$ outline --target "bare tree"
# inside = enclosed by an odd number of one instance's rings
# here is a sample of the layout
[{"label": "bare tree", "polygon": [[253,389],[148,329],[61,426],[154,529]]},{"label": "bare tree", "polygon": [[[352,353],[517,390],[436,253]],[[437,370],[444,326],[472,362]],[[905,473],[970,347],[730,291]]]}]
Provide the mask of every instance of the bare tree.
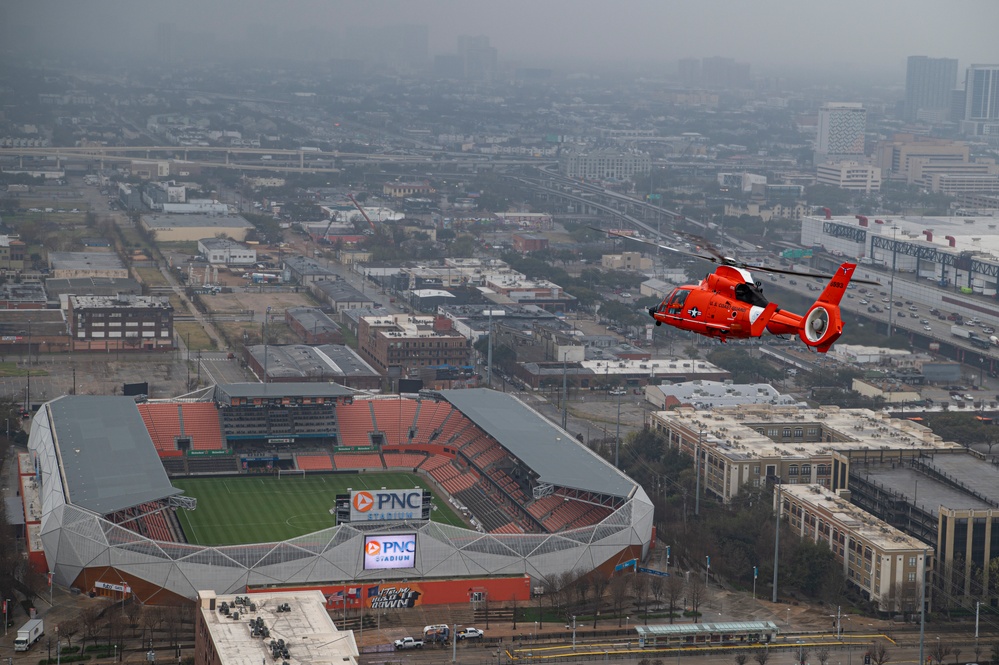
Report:
[{"label": "bare tree", "polygon": [[650,593],[650,584],[649,575],[642,573],[634,575],[633,582],[633,589],[638,611],[644,611],[645,617],[645,624],[648,625],[648,601]]},{"label": "bare tree", "polygon": [[748,660],[747,654],[742,652],[735,653],[734,660],[737,665],[745,665]]},{"label": "bare tree", "polygon": [[803,665],[805,664],[810,653],[808,649],[803,646],[799,646],[798,655],[798,661],[799,665]]},{"label": "bare tree", "polygon": [[753,654],[753,660],[759,665],[767,665],[769,658],[769,648],[765,648],[757,651]]},{"label": "bare tree", "polygon": [[682,577],[674,575],[666,579],[665,588],[665,592],[668,603],[671,625],[675,620],[675,611],[677,607],[679,599],[683,596],[685,583]]},{"label": "bare tree", "polygon": [[149,607],[145,607],[142,613],[141,622],[143,630],[143,646],[150,644],[154,638],[155,631],[160,625],[162,621],[162,615],[159,608]]},{"label": "bare tree", "polygon": [[573,597],[574,587],[578,574],[574,571],[564,571],[558,578],[559,591],[561,604],[567,619],[573,612]]},{"label": "bare tree", "polygon": [[80,617],[82,624],[83,639],[80,647],[84,647],[89,640],[95,643],[100,632],[102,620],[101,607],[94,605],[86,608],[81,614]]},{"label": "bare tree", "polygon": [[592,575],[592,584],[595,600],[595,604],[593,616],[594,618],[593,627],[597,628],[597,621],[599,614],[599,609],[602,602],[603,596],[608,586],[610,581],[608,577],[604,572],[597,570]]},{"label": "bare tree", "polygon": [[873,665],[884,665],[890,661],[891,657],[890,651],[883,642],[877,642],[870,651],[871,661]]},{"label": "bare tree", "polygon": [[650,592],[656,604],[657,609],[661,607],[665,592],[666,580],[669,579],[657,575],[651,577],[650,584]]},{"label": "bare tree", "polygon": [[128,603],[126,607],[126,615],[128,619],[129,626],[132,630],[132,637],[136,636],[139,619],[141,614],[142,606],[133,599],[132,602]]},{"label": "bare tree", "polygon": [[57,632],[59,636],[66,636],[68,646],[72,646],[71,641],[72,637],[80,631],[80,623],[75,619],[69,619],[58,623]]},{"label": "bare tree", "polygon": [[693,574],[688,580],[686,586],[687,597],[690,602],[692,615],[696,624],[699,620],[699,616],[698,609],[704,598],[705,588],[705,584],[699,575]]},{"label": "bare tree", "polygon": [[578,603],[581,607],[585,607],[592,584],[592,582],[589,575],[584,574],[577,575],[573,584],[573,587],[577,597]]},{"label": "bare tree", "polygon": [[517,625],[517,617],[518,607],[517,596],[518,595],[514,594],[512,600],[512,630],[516,631]]},{"label": "bare tree", "polygon": [[[936,665],[941,665],[945,657],[951,653],[950,647],[939,639],[938,638],[930,650],[930,658],[938,664]],[[872,655],[872,662],[873,660],[873,653]]]},{"label": "bare tree", "polygon": [[828,648],[822,647],[816,651],[816,657],[819,659],[820,665],[826,665],[829,659],[830,653]]},{"label": "bare tree", "polygon": [[618,626],[621,627],[623,620],[623,609],[629,598],[632,584],[631,574],[626,573],[615,576],[611,579],[610,586],[611,601],[619,620]]},{"label": "bare tree", "polygon": [[959,665],[959,657],[962,652],[962,649],[958,647],[954,647],[952,650],[952,654],[954,657],[955,665]]}]

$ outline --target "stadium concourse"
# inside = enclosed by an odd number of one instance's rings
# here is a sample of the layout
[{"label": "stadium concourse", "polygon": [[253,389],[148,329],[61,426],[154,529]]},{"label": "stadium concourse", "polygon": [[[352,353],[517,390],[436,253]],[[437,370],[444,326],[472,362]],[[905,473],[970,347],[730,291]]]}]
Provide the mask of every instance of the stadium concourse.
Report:
[{"label": "stadium concourse", "polygon": [[[43,405],[32,423],[22,485],[31,485],[40,507],[38,519],[28,526],[37,567],[53,572],[56,583],[114,597],[129,593],[145,603],[178,603],[193,599],[201,588],[230,594],[263,587],[367,588],[377,582],[384,589],[396,580],[423,583],[421,604],[434,604],[432,587],[460,579],[462,589],[489,588],[500,578],[539,579],[568,571],[612,570],[616,564],[647,554],[652,536],[653,504],[640,486],[512,395],[485,389],[448,390],[411,396],[370,396],[332,384],[223,384],[180,399],[137,404],[127,397],[64,396]],[[197,511],[197,500],[176,487],[170,479],[325,476],[331,483],[373,472],[386,475],[393,471],[414,474],[460,517],[461,526],[412,517],[376,522],[338,520],[337,525],[283,540],[268,538],[242,544],[215,546],[190,543],[176,511]],[[370,565],[370,540],[409,546],[412,564],[388,569]]]}]

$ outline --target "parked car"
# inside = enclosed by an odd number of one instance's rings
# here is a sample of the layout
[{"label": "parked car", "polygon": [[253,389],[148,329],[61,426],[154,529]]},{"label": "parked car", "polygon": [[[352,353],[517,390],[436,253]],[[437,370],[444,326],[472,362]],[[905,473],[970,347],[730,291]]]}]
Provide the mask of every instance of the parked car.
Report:
[{"label": "parked car", "polygon": [[459,630],[456,634],[459,641],[467,639],[480,639],[484,637],[484,633],[482,630],[472,627],[467,627]]}]

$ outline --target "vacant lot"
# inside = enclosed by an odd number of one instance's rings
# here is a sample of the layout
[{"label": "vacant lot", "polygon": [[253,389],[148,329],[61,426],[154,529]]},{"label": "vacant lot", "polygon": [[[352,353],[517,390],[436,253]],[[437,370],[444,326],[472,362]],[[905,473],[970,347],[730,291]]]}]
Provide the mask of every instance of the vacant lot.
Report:
[{"label": "vacant lot", "polygon": [[211,339],[200,324],[196,322],[174,322],[175,333],[181,338],[191,351],[207,350],[211,350],[215,348]]}]

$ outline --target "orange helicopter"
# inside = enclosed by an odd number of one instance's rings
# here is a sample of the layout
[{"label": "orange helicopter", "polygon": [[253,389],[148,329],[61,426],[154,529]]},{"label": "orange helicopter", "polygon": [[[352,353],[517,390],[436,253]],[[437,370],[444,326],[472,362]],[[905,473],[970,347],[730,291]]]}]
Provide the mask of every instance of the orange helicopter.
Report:
[{"label": "orange helicopter", "polygon": [[[761,336],[765,331],[775,335],[797,335],[808,346],[824,354],[842,334],[843,328],[839,305],[856,268],[856,263],[842,263],[833,276],[743,263],[724,256],[708,243],[696,237],[691,237],[707,255],[685,251],[643,239],[590,227],[600,232],[657,247],[668,251],[709,261],[718,264],[717,269],[698,284],[677,287],[656,307],[648,309],[657,326],[664,324],[724,341],[733,338],[740,339]],[[762,272],[831,280],[804,316],[783,310],[763,296],[762,284],[753,280],[750,270]],[[857,283],[876,284],[880,282],[858,279]]]}]

